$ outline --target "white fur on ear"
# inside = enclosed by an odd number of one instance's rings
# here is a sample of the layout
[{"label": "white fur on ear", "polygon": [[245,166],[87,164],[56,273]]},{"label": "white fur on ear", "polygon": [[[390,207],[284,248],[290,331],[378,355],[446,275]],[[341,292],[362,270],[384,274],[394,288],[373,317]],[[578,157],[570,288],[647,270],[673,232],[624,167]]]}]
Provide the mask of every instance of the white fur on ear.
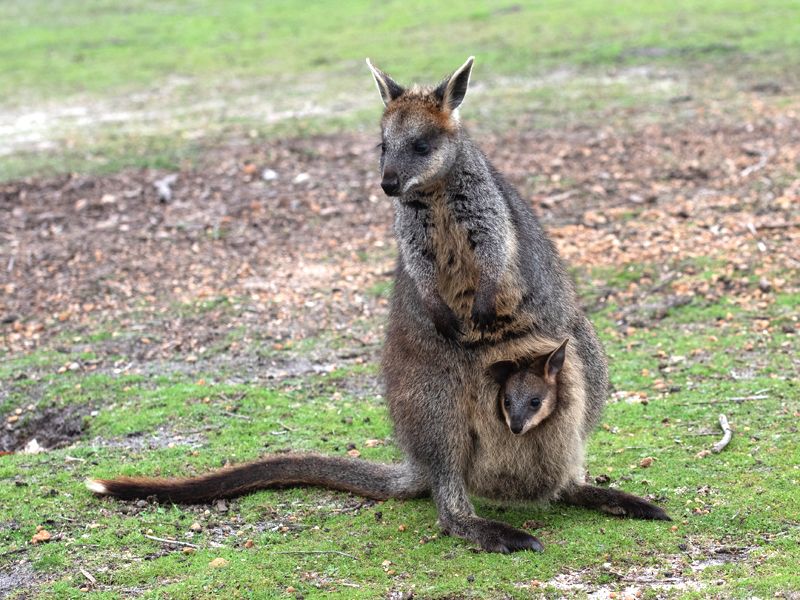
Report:
[{"label": "white fur on ear", "polygon": [[401,95],[404,90],[386,74],[372,64],[369,58],[366,58],[366,63],[373,75],[378,90],[385,105]]}]

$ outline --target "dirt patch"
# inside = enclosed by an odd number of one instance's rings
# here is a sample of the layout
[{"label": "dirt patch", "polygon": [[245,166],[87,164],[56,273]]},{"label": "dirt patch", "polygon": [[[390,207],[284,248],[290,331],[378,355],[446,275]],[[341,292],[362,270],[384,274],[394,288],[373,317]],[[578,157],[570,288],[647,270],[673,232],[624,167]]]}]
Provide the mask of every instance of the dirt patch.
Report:
[{"label": "dirt patch", "polygon": [[27,444],[35,439],[39,446],[44,449],[64,448],[80,438],[86,428],[85,417],[92,411],[92,406],[82,405],[69,405],[64,407],[55,407],[35,412],[23,413],[19,415],[13,414],[3,416],[2,421],[5,425],[0,432],[0,452],[15,452],[24,449]]},{"label": "dirt patch", "polygon": [[[4,568],[0,570],[0,598],[4,598],[14,592],[19,592],[24,589],[30,591],[42,581],[42,576],[35,571],[29,561],[24,560],[12,565]],[[30,596],[23,594],[18,598],[26,598]]]},{"label": "dirt patch", "polygon": [[152,433],[135,432],[121,438],[107,438],[95,437],[90,444],[95,447],[116,448],[126,449],[135,451],[150,450],[178,446],[185,446],[193,449],[202,448],[206,441],[205,431],[213,429],[211,425],[200,431],[184,431],[180,433],[170,428],[160,427]]},{"label": "dirt patch", "polygon": [[[137,169],[99,178],[79,175],[0,183],[0,240],[0,350],[23,354],[58,336],[72,354],[91,350],[99,363],[76,361],[81,370],[110,369],[133,373],[160,364],[193,372],[202,367],[241,373],[240,366],[264,378],[298,376],[341,361],[348,352],[361,352],[370,361],[381,344],[395,257],[391,206],[377,187],[376,135],[346,135],[280,140],[262,146],[250,140],[229,142],[206,157],[199,167],[177,172],[169,201],[163,202],[155,185],[169,173]],[[493,162],[535,206],[567,263],[587,272],[627,264],[652,266],[632,283],[585,281],[597,309],[611,302],[623,305],[641,304],[641,309],[619,316],[621,327],[634,327],[680,309],[684,296],[713,303],[723,296],[754,304],[771,302],[775,293],[792,288],[800,263],[800,178],[800,121],[791,108],[780,112],[762,106],[745,121],[726,121],[714,114],[698,113],[690,126],[651,125],[631,131],[609,128],[548,131],[522,128],[500,135],[482,135],[478,141]],[[336,349],[323,357],[302,350],[295,364],[282,364],[280,356],[288,345],[316,339]],[[697,281],[691,261],[725,261],[711,280]],[[682,270],[663,284],[669,269]]]}]

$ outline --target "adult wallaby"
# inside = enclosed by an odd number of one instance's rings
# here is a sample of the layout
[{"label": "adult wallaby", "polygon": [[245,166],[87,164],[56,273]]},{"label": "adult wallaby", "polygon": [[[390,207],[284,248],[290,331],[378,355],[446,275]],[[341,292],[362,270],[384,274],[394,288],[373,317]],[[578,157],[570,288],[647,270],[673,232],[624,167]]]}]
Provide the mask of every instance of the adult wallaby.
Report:
[{"label": "adult wallaby", "polygon": [[[663,509],[625,492],[584,485],[584,449],[587,436],[600,417],[608,388],[606,359],[592,327],[578,307],[574,291],[556,250],[530,209],[474,145],[459,122],[458,109],[466,94],[473,62],[473,57],[435,88],[404,88],[368,62],[384,103],[381,152],[382,188],[393,200],[399,253],[383,358],[387,402],[395,427],[396,440],[407,456],[403,463],[385,465],[359,460],[309,454],[281,455],[187,479],[121,478],[86,482],[96,494],[128,498],[153,496],[178,502],[201,502],[273,486],[319,485],[379,499],[432,495],[443,531],[473,541],[488,551],[542,550],[541,542],[526,532],[477,516],[468,494],[503,500],[552,500],[640,518],[669,519]],[[559,401],[551,416],[525,435],[512,435],[496,415],[497,384],[486,374],[491,364],[554,352],[564,338],[571,339],[559,377]]]}]

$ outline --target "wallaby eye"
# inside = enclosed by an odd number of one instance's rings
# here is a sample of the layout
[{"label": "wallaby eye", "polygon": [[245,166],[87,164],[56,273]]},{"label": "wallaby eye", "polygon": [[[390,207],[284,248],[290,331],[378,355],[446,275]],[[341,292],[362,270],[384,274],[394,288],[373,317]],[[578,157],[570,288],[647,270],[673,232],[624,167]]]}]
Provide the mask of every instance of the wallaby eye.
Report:
[{"label": "wallaby eye", "polygon": [[381,142],[377,144],[376,148],[377,148],[381,151],[381,155],[385,153],[385,144],[382,142]]},{"label": "wallaby eye", "polygon": [[538,397],[535,397],[531,398],[530,403],[531,408],[536,409],[538,409],[541,405],[541,399]]},{"label": "wallaby eye", "polygon": [[419,139],[421,140],[416,140],[413,144],[413,148],[414,152],[420,155],[427,155],[430,151],[430,144],[425,140]]},{"label": "wallaby eye", "polygon": [[508,408],[509,408],[511,403],[509,398],[507,397],[505,397],[503,402],[505,407]]}]

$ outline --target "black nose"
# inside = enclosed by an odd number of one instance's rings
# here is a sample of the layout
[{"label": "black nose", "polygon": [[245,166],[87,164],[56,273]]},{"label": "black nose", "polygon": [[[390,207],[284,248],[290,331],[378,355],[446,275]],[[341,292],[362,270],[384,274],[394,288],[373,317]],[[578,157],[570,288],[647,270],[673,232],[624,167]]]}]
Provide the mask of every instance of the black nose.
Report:
[{"label": "black nose", "polygon": [[519,434],[521,433],[523,429],[523,425],[522,424],[512,423],[510,427],[511,431],[515,434]]},{"label": "black nose", "polygon": [[400,193],[400,180],[396,173],[392,171],[385,171],[381,184],[381,187],[388,196],[398,196]]}]

